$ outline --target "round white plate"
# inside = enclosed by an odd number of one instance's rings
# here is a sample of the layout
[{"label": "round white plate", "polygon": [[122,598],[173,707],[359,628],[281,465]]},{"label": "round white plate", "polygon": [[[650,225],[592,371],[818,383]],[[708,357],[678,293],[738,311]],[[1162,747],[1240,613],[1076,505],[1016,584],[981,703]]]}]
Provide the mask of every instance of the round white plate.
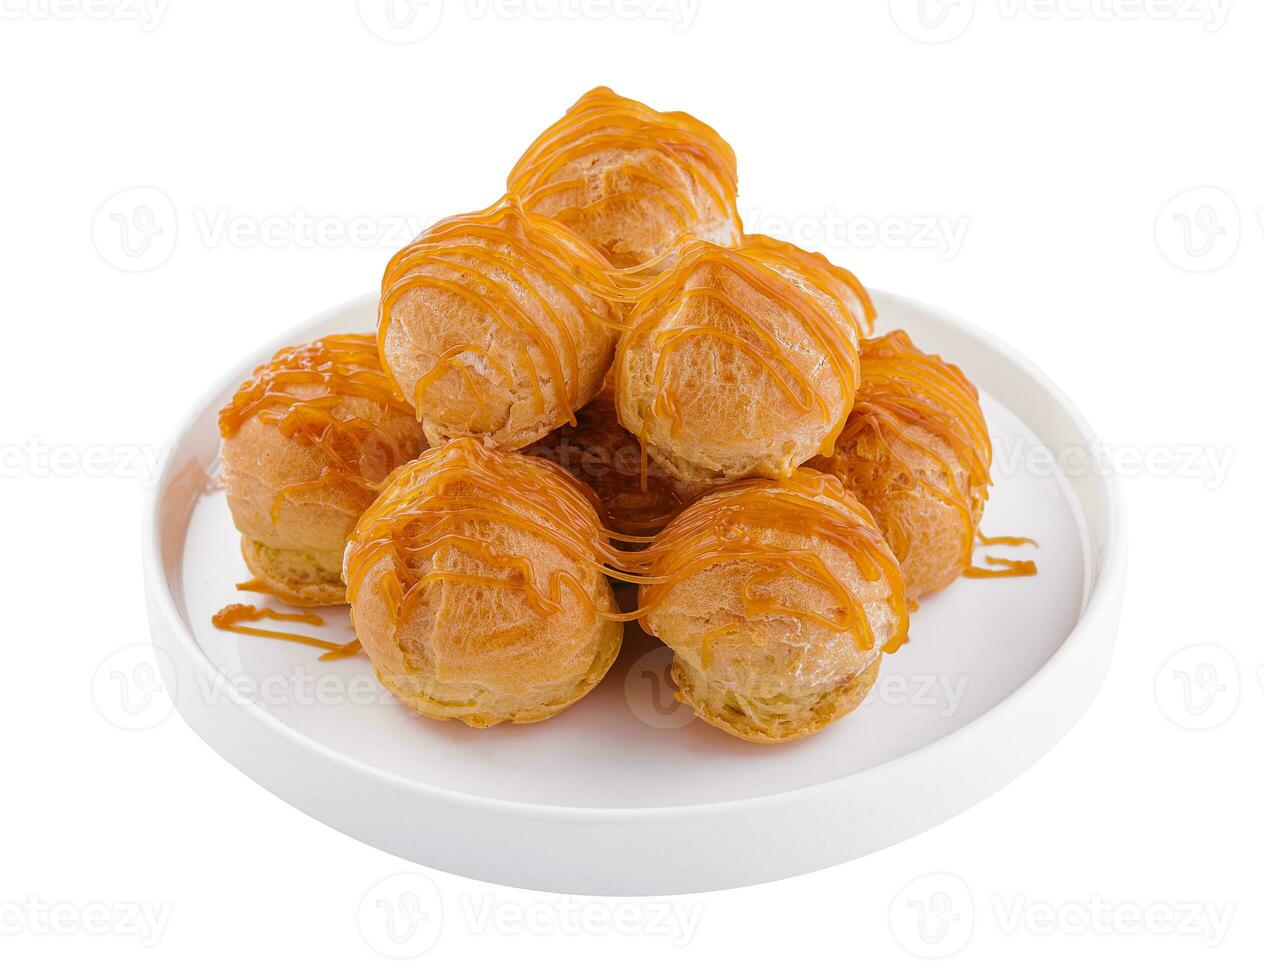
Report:
[{"label": "round white plate", "polygon": [[[1092,699],[1107,669],[1119,612],[1124,566],[1120,504],[1115,486],[1086,464],[1093,434],[1071,404],[1038,370],[1000,342],[956,318],[900,297],[877,294],[880,329],[906,328],[918,344],[959,364],[980,388],[995,447],[994,486],[983,524],[986,534],[1033,536],[1040,548],[981,547],[978,553],[1036,559],[1037,577],[962,581],[926,600],[913,618],[909,643],[886,661],[867,704],[818,735],[782,746],[749,745],[704,725],[672,700],[665,670],[670,655],[652,638],[631,627],[618,662],[598,689],[563,714],[542,724],[477,730],[413,716],[379,687],[364,657],[327,663],[308,647],[217,631],[209,617],[227,603],[253,600],[233,587],[247,577],[223,494],[217,488],[217,411],[246,372],[280,346],[333,332],[373,329],[377,298],[365,297],[314,318],[263,346],[200,400],[179,431],[146,513],[145,565],[150,618],[165,680],[185,720],[227,760],[274,793],[334,828],[423,865],[503,884],[583,894],[662,894],[702,891],[772,880],[836,864],[907,838],[969,807],[1025,770],[1066,732]],[[316,633],[350,639],[346,614],[337,610]]]}]

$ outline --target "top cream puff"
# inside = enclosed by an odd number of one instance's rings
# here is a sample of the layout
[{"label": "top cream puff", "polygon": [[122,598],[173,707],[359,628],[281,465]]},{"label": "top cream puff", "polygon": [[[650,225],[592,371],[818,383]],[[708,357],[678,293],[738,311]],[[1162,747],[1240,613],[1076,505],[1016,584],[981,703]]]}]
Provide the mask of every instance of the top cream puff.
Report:
[{"label": "top cream puff", "polygon": [[588,92],[528,148],[509,175],[508,187],[531,210],[556,218],[601,250],[620,268],[658,261],[683,233],[725,245],[738,244],[742,228],[736,207],[737,185],[736,160],[733,150],[714,130],[684,112],[660,112],[602,87]]}]

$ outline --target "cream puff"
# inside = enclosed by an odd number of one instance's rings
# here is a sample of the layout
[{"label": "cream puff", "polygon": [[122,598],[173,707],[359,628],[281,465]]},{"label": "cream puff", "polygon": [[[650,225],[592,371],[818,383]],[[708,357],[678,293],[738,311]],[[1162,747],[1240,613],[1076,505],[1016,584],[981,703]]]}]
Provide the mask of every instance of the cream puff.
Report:
[{"label": "cream puff", "polygon": [[991,443],[976,389],[958,367],[917,348],[904,331],[898,330],[861,342],[861,380],[853,410],[831,457],[814,459],[810,464],[837,476],[869,509],[902,565],[909,598],[913,599],[948,586],[971,565],[974,544],[990,485]]},{"label": "cream puff", "polygon": [[616,399],[620,423],[640,439],[650,455],[673,477],[693,483],[716,485],[748,477],[784,478],[807,459],[832,447],[851,408],[859,372],[858,339],[869,330],[875,313],[865,290],[853,276],[817,255],[763,236],[748,236],[738,248],[727,248],[694,239],[681,245],[677,263],[645,289],[631,312],[615,361]]},{"label": "cream puff", "polygon": [[433,719],[456,719],[478,729],[503,722],[530,723],[554,716],[590,691],[602,678],[616,658],[622,638],[622,621],[603,567],[611,551],[590,491],[554,463],[490,449],[473,439],[458,439],[428,451],[397,474],[356,526],[345,553],[344,570],[354,627],[380,681],[411,710]]},{"label": "cream puff", "polygon": [[531,210],[556,218],[601,250],[619,267],[637,266],[661,259],[682,233],[724,245],[738,244],[742,226],[736,208],[737,180],[734,150],[711,128],[683,112],[659,112],[601,86],[587,93],[527,149],[508,177],[508,187]]},{"label": "cream puff", "polygon": [[707,723],[751,742],[781,742],[814,733],[855,708],[875,682],[882,653],[894,652],[907,638],[908,615],[900,566],[867,511],[833,476],[802,468],[781,481],[745,480],[696,501],[667,526],[643,556],[640,608],[642,625],[674,650],[671,673],[679,698]]},{"label": "cream puff", "polygon": [[308,606],[345,602],[340,563],[348,534],[377,494],[377,487],[394,468],[417,457],[426,446],[412,411],[381,367],[374,338],[368,334],[333,335],[305,344],[283,348],[242,383],[219,415],[223,484],[236,528],[242,535],[242,554],[260,589],[293,604]]},{"label": "cream puff", "polygon": [[509,196],[484,211],[441,220],[392,258],[382,280],[378,339],[382,361],[413,408],[431,446],[456,438],[474,437],[491,447],[517,450],[566,422],[597,393],[612,360],[620,318],[612,266],[595,250],[564,226],[546,217],[525,212],[517,200]]}]

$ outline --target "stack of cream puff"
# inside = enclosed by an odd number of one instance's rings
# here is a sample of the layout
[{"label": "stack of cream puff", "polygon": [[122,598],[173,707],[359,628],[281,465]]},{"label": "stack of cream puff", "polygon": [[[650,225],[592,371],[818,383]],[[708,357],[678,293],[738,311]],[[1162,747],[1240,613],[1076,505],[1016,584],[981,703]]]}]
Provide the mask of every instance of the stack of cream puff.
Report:
[{"label": "stack of cream puff", "polygon": [[[439,221],[391,259],[383,276],[376,335],[341,335],[282,350],[244,382],[221,415],[225,488],[254,588],[300,606],[348,602],[357,636],[383,685],[418,715],[481,727],[551,718],[595,688],[617,657],[626,621],[633,620],[672,648],[676,696],[711,726],[753,743],[783,742],[819,731],[861,704],[882,664],[907,638],[910,607],[968,570],[989,483],[991,447],[976,391],[958,368],[918,349],[902,331],[874,337],[875,306],[855,276],[815,253],[741,229],[734,150],[711,128],[682,112],[660,112],[601,87],[588,93],[529,147],[509,174],[506,194],[488,208]],[[636,608],[621,613],[611,582],[636,587]]]}]

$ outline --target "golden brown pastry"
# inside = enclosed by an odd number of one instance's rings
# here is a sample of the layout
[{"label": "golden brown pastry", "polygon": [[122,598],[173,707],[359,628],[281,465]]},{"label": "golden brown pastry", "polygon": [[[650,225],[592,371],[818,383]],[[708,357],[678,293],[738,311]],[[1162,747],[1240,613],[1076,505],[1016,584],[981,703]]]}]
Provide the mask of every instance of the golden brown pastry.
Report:
[{"label": "golden brown pastry", "polygon": [[541,721],[558,713],[595,687],[614,661],[622,639],[622,623],[603,566],[611,551],[589,490],[555,465],[528,456],[488,449],[473,439],[460,439],[429,451],[398,473],[358,523],[346,551],[344,571],[355,630],[381,682],[411,710],[431,718],[459,720],[473,727]]},{"label": "golden brown pastry", "polygon": [[492,447],[514,449],[526,446],[568,420],[596,394],[611,363],[619,324],[617,308],[602,295],[614,293],[613,269],[600,254],[564,226],[545,217],[525,213],[516,199],[508,196],[485,211],[448,218],[431,227],[391,260],[383,277],[379,321],[379,345],[383,362],[409,401],[432,446],[454,438],[475,437]]},{"label": "golden brown pastry", "polygon": [[378,486],[394,468],[416,457],[425,446],[418,424],[396,388],[381,368],[373,335],[368,334],[335,335],[280,351],[240,386],[218,418],[222,438],[223,482],[235,525],[242,535],[242,555],[261,589],[299,606],[345,602],[340,563],[347,537],[362,512],[375,499]]},{"label": "golden brown pastry", "polygon": [[678,263],[648,286],[629,316],[627,334],[621,339],[615,363],[618,414],[622,424],[646,445],[648,453],[673,477],[694,483],[719,484],[751,476],[783,478],[808,459],[832,446],[852,405],[858,374],[858,339],[869,330],[874,314],[866,292],[853,276],[819,256],[763,236],[749,236],[734,250],[692,239],[680,247]]},{"label": "golden brown pastry", "polygon": [[662,113],[601,87],[588,92],[526,150],[508,178],[509,191],[521,197],[528,209],[555,217],[601,250],[619,267],[635,266],[659,260],[682,232],[728,246],[740,241],[741,224],[736,207],[737,184],[736,161],[732,148],[711,128],[683,112]]},{"label": "golden brown pastry", "polygon": [[642,625],[674,650],[672,673],[678,697],[708,723],[750,742],[780,742],[813,733],[858,706],[877,678],[881,653],[895,651],[906,639],[908,616],[900,567],[865,508],[830,475],[802,468],[781,481],[742,481],[695,502],[668,526],[644,555],[646,583],[641,586]]},{"label": "golden brown pastry", "polygon": [[946,587],[971,565],[973,548],[990,483],[991,444],[975,388],[957,367],[918,349],[902,329],[861,342],[861,380],[855,405],[831,457],[814,459],[810,464],[836,475],[870,510],[901,563],[910,600]]},{"label": "golden brown pastry", "polygon": [[[560,427],[522,452],[555,462],[589,486],[602,502],[607,526],[621,538],[646,538],[658,532],[690,501],[709,489],[674,479],[652,460],[644,460],[645,486],[642,490],[642,453],[638,440],[619,424],[615,407],[613,381],[609,378],[596,398],[577,413],[577,425]],[[637,546],[645,542],[628,542]]]}]

